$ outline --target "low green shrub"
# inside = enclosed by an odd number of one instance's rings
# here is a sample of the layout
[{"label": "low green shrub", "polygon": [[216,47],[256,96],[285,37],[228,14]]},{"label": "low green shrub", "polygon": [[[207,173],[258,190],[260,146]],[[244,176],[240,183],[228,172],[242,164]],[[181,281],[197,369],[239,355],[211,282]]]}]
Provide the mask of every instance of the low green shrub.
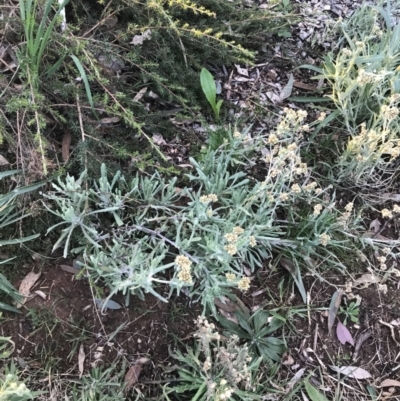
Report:
[{"label": "low green shrub", "polygon": [[[338,158],[331,170],[331,180],[346,188],[354,187],[355,193],[378,191],[387,192],[393,183],[399,165],[400,145],[400,127],[398,118],[400,97],[400,71],[398,67],[400,63],[400,26],[392,24],[391,16],[394,11],[399,9],[399,2],[384,2],[385,6],[364,5],[355,11],[351,18],[342,22],[342,35],[339,41],[339,51],[326,55],[320,77],[327,79],[332,92],[329,96],[339,112],[334,122],[343,128],[342,133],[333,137],[332,148],[336,150]],[[373,198],[369,197],[369,203]]]},{"label": "low green shrub", "polygon": [[[183,291],[215,312],[214,298],[230,293],[233,287],[246,292],[250,287],[251,279],[245,272],[247,268],[252,272],[263,266],[266,260],[273,258],[275,265],[285,255],[285,265],[293,277],[305,301],[306,296],[301,277],[301,270],[306,267],[313,269],[322,260],[326,266],[334,266],[342,270],[346,268],[345,261],[357,247],[357,216],[353,215],[353,204],[349,203],[341,213],[336,207],[333,192],[328,188],[320,188],[300,156],[303,134],[309,127],[303,124],[306,113],[287,109],[276,130],[263,137],[249,139],[249,132],[226,132],[226,141],[216,150],[208,150],[199,161],[192,159],[193,171],[186,176],[191,184],[181,189],[176,178],[167,180],[156,173],[151,176],[137,176],[128,182],[119,172],[110,180],[103,164],[99,181],[89,180],[85,172],[78,179],[68,176],[54,184],[54,192],[45,194],[47,209],[62,220],[48,231],[64,226],[59,239],[54,246],[54,250],[64,243],[64,257],[68,256],[72,240],[74,245],[73,253],[83,253],[84,266],[93,281],[104,280],[111,290],[109,297],[121,290],[126,296],[128,301],[131,294],[143,297],[144,293],[150,293],[165,301],[162,286],[169,286],[170,293]],[[250,171],[256,162],[258,167],[257,178]]]},{"label": "low green shrub", "polygon": [[169,384],[164,389],[164,395],[167,400],[171,401],[170,394],[182,396],[193,401],[205,401],[244,400],[248,401],[257,400],[263,400],[262,396],[257,394],[257,383],[260,379],[260,372],[259,368],[262,358],[254,358],[247,346],[240,345],[238,336],[222,337],[215,329],[214,324],[209,323],[205,317],[200,317],[196,320],[197,330],[194,336],[196,340],[194,346],[187,349],[187,354],[177,351],[173,356],[176,360],[178,374],[180,379],[177,385]]},{"label": "low green shrub", "polygon": [[[215,68],[235,62],[251,63],[267,37],[284,29],[293,17],[281,2],[276,2],[267,9],[259,9],[257,5],[244,4],[240,1],[208,0],[193,3],[188,0],[158,1],[117,0],[107,3],[82,0],[68,3],[66,30],[60,32],[61,21],[59,15],[67,1],[60,5],[53,0],[20,0],[20,18],[16,19],[12,13],[4,15],[5,42],[20,49],[16,55],[21,86],[16,92],[10,84],[15,77],[10,76],[10,82],[0,81],[0,102],[8,113],[0,113],[0,139],[4,139],[14,151],[19,147],[20,162],[30,159],[28,174],[39,176],[54,170],[56,162],[54,153],[59,145],[50,134],[55,126],[70,135],[76,150],[70,162],[77,162],[77,168],[98,172],[98,156],[111,154],[120,161],[128,161],[135,157],[144,167],[155,164],[147,158],[154,152],[160,160],[164,157],[150,138],[162,127],[175,135],[177,127],[169,121],[171,116],[197,115],[199,108],[206,105],[202,98],[198,75],[205,63]],[[15,38],[24,35],[26,40],[21,47]],[[143,147],[142,138],[147,141],[147,152],[139,152]],[[19,126],[18,142],[14,129]],[[103,135],[110,129],[113,135]]]}]

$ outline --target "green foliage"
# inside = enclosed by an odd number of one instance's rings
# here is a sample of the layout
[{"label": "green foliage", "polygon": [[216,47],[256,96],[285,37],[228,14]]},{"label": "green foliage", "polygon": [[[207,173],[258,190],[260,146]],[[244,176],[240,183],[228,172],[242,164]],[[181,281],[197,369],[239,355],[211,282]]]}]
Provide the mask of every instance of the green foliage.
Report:
[{"label": "green foliage", "polygon": [[216,89],[216,84],[212,75],[207,69],[203,68],[200,74],[200,80],[202,89],[206,97],[214,112],[216,119],[219,121],[220,111],[223,101],[222,99],[217,102],[216,99],[217,90]]},{"label": "green foliage", "polygon": [[[85,267],[93,281],[104,280],[111,290],[109,297],[120,291],[129,299],[130,294],[142,297],[149,292],[164,301],[159,285],[166,285],[178,293],[185,287],[190,296],[215,312],[214,298],[229,294],[236,287],[245,292],[250,286],[250,280],[244,273],[244,266],[248,266],[252,272],[262,266],[264,260],[277,254],[289,256],[297,268],[296,284],[302,289],[301,271],[304,267],[313,268],[317,259],[342,270],[346,268],[336,256],[335,250],[341,250],[349,255],[356,251],[352,205],[347,205],[344,214],[335,208],[334,193],[329,197],[329,188],[323,190],[308,174],[307,166],[300,160],[299,146],[302,136],[297,134],[294,124],[301,125],[302,114],[288,112],[279,125],[276,132],[249,142],[247,133],[227,132],[225,142],[216,150],[209,149],[199,161],[190,159],[194,168],[192,173],[186,175],[191,184],[180,190],[176,178],[166,180],[157,173],[151,176],[136,175],[132,180],[126,180],[119,171],[110,181],[106,167],[102,165],[101,178],[97,181],[89,180],[85,172],[77,179],[69,176],[53,185],[55,191],[45,196],[56,203],[56,207],[45,206],[63,221],[51,227],[49,231],[65,225],[53,250],[64,244],[64,258],[70,251],[83,253]],[[265,179],[261,182],[250,175],[247,167],[256,161],[265,167]],[[281,145],[279,152],[275,152],[277,140]],[[267,158],[260,155],[259,149],[264,149]],[[76,245],[72,250],[71,241]]]},{"label": "green foliage", "polygon": [[47,20],[50,16],[54,0],[46,0],[44,7],[44,11],[39,24],[35,21],[38,10],[38,0],[19,0],[20,12],[20,17],[23,25],[26,41],[21,53],[23,56],[22,66],[28,69],[29,82],[36,91],[39,87],[39,70],[42,64],[43,54],[49,43],[52,32],[60,14],[69,1],[67,0],[60,4],[58,9],[55,14],[51,16],[51,22],[47,27]]},{"label": "green foliage", "polygon": [[359,304],[357,301],[353,301],[348,304],[346,300],[345,299],[346,305],[346,307],[340,307],[340,313],[344,315],[345,317],[343,323],[346,327],[347,323],[347,319],[350,319],[351,322],[358,324],[359,322],[359,314],[360,310],[359,308]]},{"label": "green foliage", "polygon": [[[395,177],[400,153],[399,140],[398,106],[400,99],[400,71],[398,67],[400,63],[400,26],[391,24],[391,14],[394,10],[388,1],[385,7],[364,5],[357,10],[350,19],[342,23],[342,36],[339,41],[340,50],[325,57],[321,76],[328,81],[332,90],[330,97],[339,112],[341,118],[334,120],[343,125],[345,132],[333,146],[339,156],[331,175],[332,180],[348,187],[356,185],[358,188],[379,190],[384,192],[388,190]],[[399,7],[396,2],[393,7]]]},{"label": "green foliage", "polygon": [[238,322],[237,324],[229,320],[222,316],[218,316],[218,320],[221,324],[230,334],[234,334],[247,343],[251,353],[262,357],[267,364],[280,361],[282,353],[286,350],[285,343],[281,338],[270,336],[285,325],[285,318],[277,314],[272,314],[260,308],[252,316],[247,308],[243,306],[234,312]]},{"label": "green foliage", "polygon": [[25,384],[19,381],[16,370],[14,364],[9,367],[5,367],[5,372],[2,374],[0,374],[0,401],[21,401],[33,399],[38,396],[42,392],[33,392],[28,389]]},{"label": "green foliage", "polygon": [[[15,348],[15,344],[11,339],[11,337],[0,337],[0,359],[5,359],[9,357],[11,355]],[[0,318],[2,317],[0,312]]]},{"label": "green foliage", "polygon": [[84,376],[76,383],[74,385],[71,391],[70,399],[73,401],[122,401],[126,399],[123,389],[122,378],[123,369],[119,372],[115,372],[115,365],[113,365],[106,369],[99,367],[93,368],[89,374]]},{"label": "green foliage", "polygon": [[[11,38],[15,32],[26,37],[26,43],[18,53],[19,77],[23,84],[23,92],[16,94],[8,86],[2,93],[2,100],[11,114],[7,116],[1,135],[17,153],[30,155],[29,173],[38,176],[49,173],[54,166],[49,157],[53,155],[53,139],[48,117],[62,130],[67,128],[77,146],[67,168],[87,169],[93,174],[109,154],[115,157],[115,165],[128,162],[134,158],[138,167],[166,169],[167,160],[150,138],[162,128],[165,133],[176,134],[176,127],[168,117],[176,114],[175,119],[187,118],[187,114],[195,115],[203,104],[198,74],[205,63],[212,61],[214,67],[233,62],[250,63],[254,58],[255,52],[265,43],[265,35],[284,29],[291,17],[279,3],[267,10],[259,10],[256,5],[249,7],[240,1],[204,0],[195,3],[185,0],[164,3],[157,0],[117,0],[104,7],[100,1],[74,1],[68,14],[67,30],[58,33],[56,27],[66,2],[59,6],[52,0],[20,0],[20,22],[6,16],[6,37]],[[101,112],[103,117],[120,118],[120,124],[100,124],[97,117]],[[115,17],[118,25],[108,30],[109,21]],[[13,129],[18,124],[20,134],[17,143]],[[145,151],[135,156],[138,149],[143,149],[143,140],[147,143]],[[18,112],[23,112],[24,120],[17,120]],[[75,81],[80,75],[83,85]],[[21,157],[21,163],[26,163],[27,157]],[[103,135],[109,129],[113,135]]]},{"label": "green foliage", "polygon": [[[12,225],[29,216],[29,214],[22,214],[22,212],[16,209],[15,202],[18,197],[22,195],[33,191],[41,187],[44,183],[39,183],[23,187],[18,187],[13,190],[0,195],[0,246],[19,244],[37,238],[39,234],[32,235],[24,238],[14,239],[5,239],[5,227]],[[22,297],[10,282],[0,272],[0,293],[10,297],[19,303]],[[14,175],[20,172],[17,170],[9,170],[11,171],[0,172],[0,181],[4,178]],[[7,304],[0,302],[0,309],[3,309],[19,313],[19,310]],[[13,258],[1,261],[0,264],[4,264],[10,262]]]},{"label": "green foliage", "polygon": [[304,383],[307,393],[311,400],[312,401],[327,401],[327,398],[321,393],[312,385],[310,384],[308,380],[307,379]]}]

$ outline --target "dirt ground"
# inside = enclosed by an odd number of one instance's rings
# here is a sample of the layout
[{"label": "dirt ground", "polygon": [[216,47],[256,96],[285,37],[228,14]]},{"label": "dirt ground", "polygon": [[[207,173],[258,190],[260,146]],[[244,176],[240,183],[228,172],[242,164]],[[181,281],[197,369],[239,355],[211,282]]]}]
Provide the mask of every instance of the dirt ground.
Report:
[{"label": "dirt ground", "polygon": [[[16,345],[15,359],[19,369],[37,370],[51,363],[57,364],[57,370],[68,372],[71,377],[79,378],[78,358],[80,345],[83,345],[85,355],[84,372],[101,365],[107,366],[118,358],[124,358],[127,367],[143,356],[151,361],[145,365],[139,379],[139,388],[144,392],[151,390],[152,383],[165,380],[168,374],[162,369],[175,363],[170,354],[177,338],[189,342],[194,331],[193,321],[201,312],[201,305],[192,303],[183,295],[166,303],[159,302],[154,296],[146,296],[144,301],[132,297],[129,306],[125,306],[123,296],[118,296],[111,298],[123,307],[118,310],[107,310],[103,312],[94,305],[92,292],[86,278],[76,279],[74,275],[62,270],[59,265],[42,267],[40,278],[32,291],[43,291],[45,299],[38,295],[26,302],[21,315],[7,316],[7,320],[2,323],[2,336],[11,336]],[[258,272],[252,283],[251,289],[240,298],[252,312],[262,305],[265,310],[274,310],[283,315],[290,310],[284,334],[288,349],[283,358],[292,358],[288,365],[283,359],[279,375],[288,380],[301,368],[316,368],[331,374],[323,377],[333,377],[328,367],[354,364],[370,372],[374,379],[397,378],[400,371],[400,337],[398,329],[388,322],[400,321],[400,290],[396,282],[388,282],[388,290],[385,295],[374,285],[353,292],[362,298],[360,309],[359,324],[347,324],[355,340],[355,347],[349,344],[341,345],[335,334],[335,324],[332,334],[328,333],[327,312],[335,287],[310,276],[305,277],[304,284],[309,297],[308,305],[304,305],[296,288],[289,284],[290,276],[282,269],[272,272],[267,266]],[[323,277],[334,285],[344,285],[343,276],[332,272]],[[335,387],[335,383],[321,383],[317,377],[312,379],[315,385]],[[285,288],[283,294],[278,288]],[[391,395],[400,395],[399,391]],[[14,283],[18,288],[19,282]]]}]

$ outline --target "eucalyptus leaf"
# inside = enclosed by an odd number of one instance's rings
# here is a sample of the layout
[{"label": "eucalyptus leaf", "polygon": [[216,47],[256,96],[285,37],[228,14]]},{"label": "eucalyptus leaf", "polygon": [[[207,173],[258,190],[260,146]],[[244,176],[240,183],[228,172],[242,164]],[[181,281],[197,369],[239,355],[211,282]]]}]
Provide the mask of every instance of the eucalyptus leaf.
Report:
[{"label": "eucalyptus leaf", "polygon": [[102,310],[106,309],[117,310],[122,308],[122,306],[116,302],[112,300],[107,300],[99,299],[95,298],[95,302],[97,307]]}]

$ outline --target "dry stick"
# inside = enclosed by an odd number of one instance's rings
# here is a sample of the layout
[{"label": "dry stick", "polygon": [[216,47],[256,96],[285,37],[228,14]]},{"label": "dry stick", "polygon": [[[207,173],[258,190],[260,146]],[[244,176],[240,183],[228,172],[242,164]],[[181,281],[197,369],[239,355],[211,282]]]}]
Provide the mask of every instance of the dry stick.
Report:
[{"label": "dry stick", "polygon": [[316,351],[318,335],[319,324],[317,322],[316,324],[314,336],[313,348],[314,354]]},{"label": "dry stick", "polygon": [[[82,136],[82,141],[84,144],[85,140],[85,134],[83,124],[82,116],[79,99],[79,94],[76,95],[77,104],[77,108],[79,123],[80,128]],[[85,170],[87,171],[88,162],[87,161],[87,153],[85,149]],[[89,209],[88,204],[88,198],[86,198],[85,205],[85,210],[87,210]],[[86,189],[87,194],[88,192],[88,181],[86,177],[85,183]]]}]

